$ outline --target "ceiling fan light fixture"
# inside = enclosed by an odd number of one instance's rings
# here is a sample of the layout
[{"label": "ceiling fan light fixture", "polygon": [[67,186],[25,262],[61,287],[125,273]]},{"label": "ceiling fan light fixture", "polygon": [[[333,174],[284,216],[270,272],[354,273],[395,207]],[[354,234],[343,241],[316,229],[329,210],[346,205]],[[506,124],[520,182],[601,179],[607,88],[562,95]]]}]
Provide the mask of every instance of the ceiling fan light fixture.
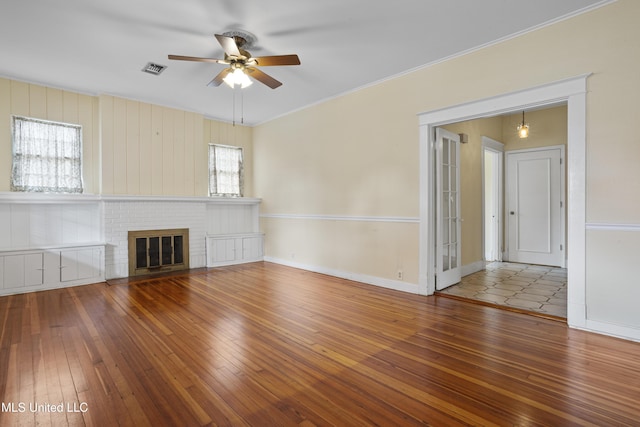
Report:
[{"label": "ceiling fan light fixture", "polygon": [[239,68],[235,68],[234,70],[226,75],[223,80],[229,87],[233,89],[237,85],[244,89],[248,87],[253,83],[249,77],[243,69]]}]

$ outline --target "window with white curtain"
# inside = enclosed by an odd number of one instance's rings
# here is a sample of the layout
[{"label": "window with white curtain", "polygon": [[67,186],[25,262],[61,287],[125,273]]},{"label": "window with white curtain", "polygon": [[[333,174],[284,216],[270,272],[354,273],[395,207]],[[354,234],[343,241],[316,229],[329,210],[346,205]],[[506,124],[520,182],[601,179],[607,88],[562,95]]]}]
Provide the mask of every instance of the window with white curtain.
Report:
[{"label": "window with white curtain", "polygon": [[229,196],[242,197],[243,193],[243,153],[242,148],[215,144],[209,144],[209,191],[211,196]]},{"label": "window with white curtain", "polygon": [[81,126],[17,116],[12,116],[13,157],[12,162],[11,191],[30,192],[77,193],[82,193],[81,142]]}]

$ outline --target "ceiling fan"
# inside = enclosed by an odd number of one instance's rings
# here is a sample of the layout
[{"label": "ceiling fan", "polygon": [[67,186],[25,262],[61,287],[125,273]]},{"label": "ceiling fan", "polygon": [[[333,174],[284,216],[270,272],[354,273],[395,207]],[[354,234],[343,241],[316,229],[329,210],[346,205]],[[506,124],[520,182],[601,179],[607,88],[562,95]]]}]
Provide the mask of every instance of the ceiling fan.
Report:
[{"label": "ceiling fan", "polygon": [[209,62],[229,65],[210,81],[207,86],[219,86],[223,81],[232,87],[237,84],[244,88],[251,84],[250,76],[269,87],[275,89],[283,84],[279,81],[260,70],[257,66],[275,66],[300,65],[299,57],[295,54],[258,57],[252,57],[250,53],[243,49],[249,47],[255,40],[255,36],[249,33],[241,31],[229,31],[215,36],[225,52],[224,59],[206,58],[176,55],[168,55],[168,59],[202,62]]}]

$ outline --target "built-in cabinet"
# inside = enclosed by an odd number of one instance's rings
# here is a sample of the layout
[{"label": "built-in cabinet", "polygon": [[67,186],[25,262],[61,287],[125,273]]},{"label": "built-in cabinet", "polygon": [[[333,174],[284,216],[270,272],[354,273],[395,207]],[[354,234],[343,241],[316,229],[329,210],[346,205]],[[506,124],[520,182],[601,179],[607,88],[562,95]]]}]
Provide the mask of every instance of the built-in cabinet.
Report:
[{"label": "built-in cabinet", "polygon": [[263,233],[245,233],[241,234],[219,235],[207,235],[206,239],[207,261],[207,267],[214,267],[259,261],[263,260],[263,245],[264,237]]},{"label": "built-in cabinet", "polygon": [[0,295],[12,294],[32,291],[93,283],[104,281],[104,245],[99,245],[12,251],[0,251]]}]

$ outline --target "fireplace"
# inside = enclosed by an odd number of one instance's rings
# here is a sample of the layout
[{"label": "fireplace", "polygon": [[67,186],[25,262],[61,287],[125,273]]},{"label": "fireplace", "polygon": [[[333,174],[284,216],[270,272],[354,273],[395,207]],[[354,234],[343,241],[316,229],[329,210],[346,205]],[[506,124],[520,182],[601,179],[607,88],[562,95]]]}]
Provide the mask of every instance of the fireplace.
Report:
[{"label": "fireplace", "polygon": [[181,229],[128,231],[129,276],[134,276],[189,269],[189,228]]}]

